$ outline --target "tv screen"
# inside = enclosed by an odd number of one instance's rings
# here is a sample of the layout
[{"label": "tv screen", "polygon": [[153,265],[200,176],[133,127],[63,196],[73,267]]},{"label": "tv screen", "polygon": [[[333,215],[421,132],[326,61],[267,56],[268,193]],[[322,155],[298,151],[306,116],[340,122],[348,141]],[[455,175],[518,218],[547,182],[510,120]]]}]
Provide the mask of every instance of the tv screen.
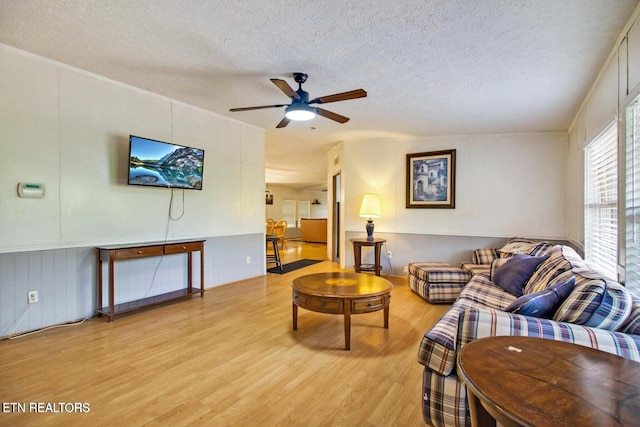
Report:
[{"label": "tv screen", "polygon": [[204,150],[154,140],[131,135],[130,140],[128,184],[158,187],[191,189],[202,190]]}]

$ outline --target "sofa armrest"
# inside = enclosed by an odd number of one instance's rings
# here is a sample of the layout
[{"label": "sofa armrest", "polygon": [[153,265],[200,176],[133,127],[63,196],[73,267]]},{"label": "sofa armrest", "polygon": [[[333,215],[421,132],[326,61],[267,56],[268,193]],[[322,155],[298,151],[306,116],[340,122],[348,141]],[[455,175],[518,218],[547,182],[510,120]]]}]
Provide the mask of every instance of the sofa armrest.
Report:
[{"label": "sofa armrest", "polygon": [[497,249],[491,248],[484,248],[480,249],[477,249],[472,252],[472,264],[481,265],[487,264],[487,265],[491,264],[493,260],[499,257]]},{"label": "sofa armrest", "polygon": [[468,343],[484,337],[509,335],[514,336],[529,336],[568,342],[597,349],[633,360],[640,361],[640,336],[616,332],[574,324],[514,314],[492,309],[476,308],[467,308],[460,313],[458,325],[458,335],[456,341],[456,354]]}]

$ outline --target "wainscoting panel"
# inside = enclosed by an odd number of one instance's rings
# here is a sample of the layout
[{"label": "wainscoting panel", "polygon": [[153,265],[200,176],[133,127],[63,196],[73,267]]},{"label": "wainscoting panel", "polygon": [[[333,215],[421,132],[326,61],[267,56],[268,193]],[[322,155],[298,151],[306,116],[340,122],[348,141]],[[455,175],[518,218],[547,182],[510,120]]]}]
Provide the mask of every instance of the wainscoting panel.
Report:
[{"label": "wainscoting panel", "polygon": [[[0,337],[6,336],[93,316],[97,303],[97,287],[96,252],[94,247],[73,248],[0,254]],[[263,233],[231,236],[219,236],[206,238],[205,249],[205,288],[211,287],[265,274],[265,246]],[[180,254],[161,257],[119,262],[115,266],[116,294],[116,303],[124,302],[170,291],[183,287],[187,279],[187,256]],[[201,286],[199,274],[200,257],[194,253],[194,286]],[[28,304],[28,291],[38,291],[38,303]],[[107,267],[105,263],[102,270],[106,281]],[[103,304],[107,302],[105,294]],[[247,256],[251,262],[247,264]]]}]

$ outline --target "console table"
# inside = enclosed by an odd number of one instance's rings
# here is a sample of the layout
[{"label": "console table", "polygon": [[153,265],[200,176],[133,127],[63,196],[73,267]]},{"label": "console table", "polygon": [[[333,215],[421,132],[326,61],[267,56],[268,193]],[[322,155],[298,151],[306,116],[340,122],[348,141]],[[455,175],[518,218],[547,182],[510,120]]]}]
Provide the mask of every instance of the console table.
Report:
[{"label": "console table", "polygon": [[[199,293],[202,298],[204,294],[204,240],[189,240],[185,241],[173,241],[97,247],[98,293],[98,305],[97,314],[108,316],[109,323],[114,320],[114,316],[165,302],[190,296]],[[129,260],[150,257],[158,257],[175,254],[187,254],[188,268],[187,286],[185,288],[163,294],[115,305],[115,294],[116,290],[114,276],[116,261]],[[193,252],[200,252],[200,278],[201,288],[192,287],[193,265]],[[108,262],[109,279],[108,284],[108,305],[103,307],[103,262]]]}]

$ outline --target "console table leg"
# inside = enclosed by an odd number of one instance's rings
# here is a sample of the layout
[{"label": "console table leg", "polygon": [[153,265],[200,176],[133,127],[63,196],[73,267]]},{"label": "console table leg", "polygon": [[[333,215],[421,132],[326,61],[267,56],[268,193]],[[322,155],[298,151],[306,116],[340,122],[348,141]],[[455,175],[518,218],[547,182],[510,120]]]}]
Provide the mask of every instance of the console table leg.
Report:
[{"label": "console table leg", "polygon": [[345,313],[344,318],[345,339],[345,350],[350,350],[350,342],[351,322],[350,315]]},{"label": "console table leg", "polygon": [[298,307],[294,302],[292,305],[293,327],[294,332],[296,329],[297,331],[297,325],[298,311]]}]

